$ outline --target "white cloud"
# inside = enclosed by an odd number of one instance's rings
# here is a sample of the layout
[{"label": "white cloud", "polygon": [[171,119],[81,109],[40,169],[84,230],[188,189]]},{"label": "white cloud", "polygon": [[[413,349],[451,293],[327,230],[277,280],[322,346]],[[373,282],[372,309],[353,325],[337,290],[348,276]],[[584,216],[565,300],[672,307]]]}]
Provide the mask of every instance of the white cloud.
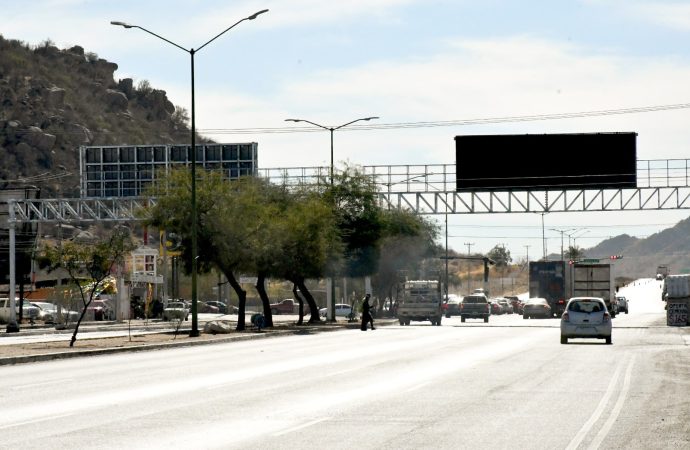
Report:
[{"label": "white cloud", "polygon": [[[678,103],[690,101],[690,87],[685,82],[690,76],[690,67],[673,61],[628,59],[604,55],[586,55],[579,48],[522,37],[512,39],[456,42],[436,55],[404,62],[394,61],[377,62],[343,71],[324,71],[299,81],[287,81],[269,98],[251,98],[214,86],[200,88],[202,93],[198,95],[199,128],[280,127],[286,117],[297,117],[332,126],[360,117],[379,115],[380,123],[448,120],[586,111]],[[401,163],[453,163],[453,135],[467,133],[636,131],[640,133],[639,158],[644,159],[686,156],[690,141],[685,130],[688,112],[682,111],[465,127],[357,132],[344,135],[347,130],[338,131],[337,141],[347,139],[348,145],[338,153],[362,164]],[[290,156],[298,166],[314,158],[305,150],[327,138],[312,134],[289,134],[285,135],[255,135],[254,140],[285,148],[281,152]],[[262,155],[267,158],[262,165],[276,166],[290,162],[282,154]]]},{"label": "white cloud", "polygon": [[671,28],[683,31],[690,31],[690,5],[686,1],[680,2],[651,2],[645,1],[638,3],[634,3],[630,6],[637,17]]}]

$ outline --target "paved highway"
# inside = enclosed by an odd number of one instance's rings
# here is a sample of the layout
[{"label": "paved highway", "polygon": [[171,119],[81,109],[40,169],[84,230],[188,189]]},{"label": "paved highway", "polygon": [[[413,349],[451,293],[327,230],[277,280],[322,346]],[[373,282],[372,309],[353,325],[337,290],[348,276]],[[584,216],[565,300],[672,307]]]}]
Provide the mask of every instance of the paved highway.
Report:
[{"label": "paved highway", "polygon": [[503,448],[548,449],[605,448],[690,448],[690,329],[666,327],[658,282],[646,279],[621,292],[631,299],[630,314],[614,318],[613,346],[599,341],[574,340],[569,346],[559,344],[558,319],[524,320],[518,315],[492,316],[489,326],[480,321],[461,324],[459,318],[444,319],[440,328],[419,322],[407,327],[388,326],[365,332],[351,330],[192,347],[53,361],[0,368],[5,387],[0,391],[0,448],[44,449],[107,448],[240,448],[323,449]]}]

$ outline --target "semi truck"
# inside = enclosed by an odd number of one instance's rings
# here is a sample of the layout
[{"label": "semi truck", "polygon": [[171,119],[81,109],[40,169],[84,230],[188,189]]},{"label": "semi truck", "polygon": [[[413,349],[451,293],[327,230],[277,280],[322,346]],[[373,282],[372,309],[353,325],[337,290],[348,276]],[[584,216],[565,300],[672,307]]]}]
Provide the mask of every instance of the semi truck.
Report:
[{"label": "semi truck", "polygon": [[529,297],[532,298],[538,297],[546,299],[549,304],[551,311],[556,317],[560,317],[564,310],[568,300],[572,295],[571,268],[570,264],[566,261],[531,261],[529,264]]},{"label": "semi truck", "polygon": [[690,312],[690,275],[675,275],[667,274],[664,280],[662,295],[662,299],[666,300],[667,318],[667,325],[672,326],[681,326],[690,325],[689,310]]},{"label": "semi truck", "polygon": [[603,299],[612,318],[616,315],[616,308],[614,308],[615,296],[615,285],[614,276],[611,264],[597,263],[587,263],[575,262],[572,267],[573,272],[572,279],[572,297],[598,297]]},{"label": "semi truck", "polygon": [[400,325],[409,325],[411,321],[430,321],[432,325],[440,326],[443,314],[442,304],[441,285],[440,281],[428,280],[411,280],[402,283],[401,297],[398,297],[396,315],[399,321]]}]

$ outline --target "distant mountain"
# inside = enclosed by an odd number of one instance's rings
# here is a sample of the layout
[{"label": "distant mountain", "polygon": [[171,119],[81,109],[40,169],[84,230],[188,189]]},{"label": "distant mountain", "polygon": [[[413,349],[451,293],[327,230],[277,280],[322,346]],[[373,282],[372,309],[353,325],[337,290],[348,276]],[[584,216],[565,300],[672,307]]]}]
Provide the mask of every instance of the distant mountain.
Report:
[{"label": "distant mountain", "polygon": [[79,145],[150,144],[186,142],[189,138],[187,111],[175,106],[168,100],[165,91],[154,89],[145,79],[135,87],[132,79],[113,80],[117,64],[104,60],[78,46],[61,50],[48,41],[34,47],[17,40],[7,40],[0,36],[0,182],[0,188],[25,180],[42,189],[42,198],[60,190],[63,196],[77,195],[75,189],[78,184],[78,149]]},{"label": "distant mountain", "polygon": [[603,241],[596,246],[585,250],[585,256],[589,258],[607,258],[611,255],[623,255],[622,259],[615,261],[618,274],[634,278],[655,276],[657,266],[663,264],[670,266],[671,273],[690,273],[690,218],[681,221],[673,227],[654,234],[644,239],[635,238],[624,234]]}]

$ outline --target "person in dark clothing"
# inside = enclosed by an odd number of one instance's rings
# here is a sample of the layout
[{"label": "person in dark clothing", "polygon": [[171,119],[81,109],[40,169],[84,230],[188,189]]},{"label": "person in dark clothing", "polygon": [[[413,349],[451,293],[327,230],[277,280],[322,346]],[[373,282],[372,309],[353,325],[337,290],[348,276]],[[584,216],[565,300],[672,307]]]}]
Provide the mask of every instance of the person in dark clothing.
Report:
[{"label": "person in dark clothing", "polygon": [[362,319],[361,330],[366,332],[367,328],[367,324],[371,322],[371,329],[374,330],[374,325],[373,318],[371,314],[371,305],[369,304],[370,294],[366,294],[366,295],[363,301],[362,308]]}]

